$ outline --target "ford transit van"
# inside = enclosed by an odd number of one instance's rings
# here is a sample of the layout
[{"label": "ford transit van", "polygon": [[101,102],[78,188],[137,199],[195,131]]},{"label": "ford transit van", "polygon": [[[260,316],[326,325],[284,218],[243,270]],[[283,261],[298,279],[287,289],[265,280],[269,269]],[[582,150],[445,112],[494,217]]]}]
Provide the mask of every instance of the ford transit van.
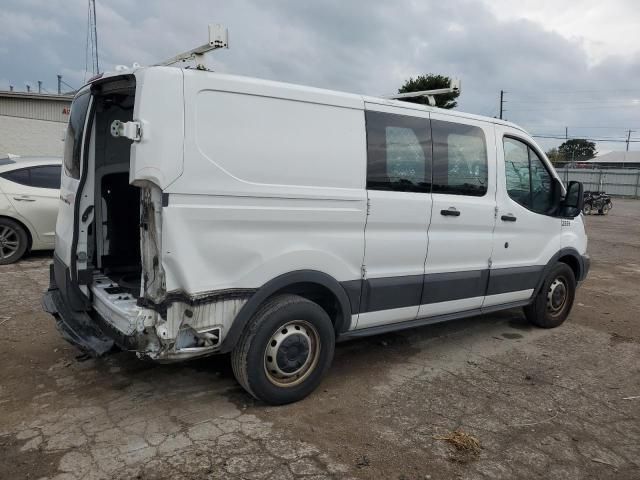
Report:
[{"label": "ford transit van", "polygon": [[556,327],[568,317],[578,284],[588,272],[587,239],[581,213],[582,185],[574,181],[564,186],[544,153],[525,130],[505,121],[403,102],[190,69],[147,67],[102,76],[79,90],[72,104],[66,139],[55,250],[49,289],[42,302],[65,339],[96,357],[118,348],[161,363],[230,352],[235,376],[248,392],[267,403],[282,404],[302,399],[316,388],[332,362],[336,341],[376,334],[522,306],[529,321],[543,328]]}]

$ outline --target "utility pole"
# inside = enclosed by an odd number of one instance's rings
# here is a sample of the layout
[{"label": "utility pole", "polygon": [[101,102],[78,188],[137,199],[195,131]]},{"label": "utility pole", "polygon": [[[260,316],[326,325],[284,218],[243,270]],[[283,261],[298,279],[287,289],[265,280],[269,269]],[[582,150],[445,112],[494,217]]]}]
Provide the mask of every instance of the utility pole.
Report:
[{"label": "utility pole", "polygon": [[57,91],[60,96],[61,92],[62,76],[62,75],[57,74]]},{"label": "utility pole", "polygon": [[37,82],[38,84],[38,93],[42,93],[42,81],[38,80]]},{"label": "utility pole", "polygon": [[626,142],[626,150],[628,153],[629,149],[631,133],[635,131],[629,130],[628,129],[628,134]]},{"label": "utility pole", "polygon": [[568,140],[568,127],[569,126],[565,127],[565,139]]},{"label": "utility pole", "polygon": [[500,103],[499,118],[502,119],[503,119],[503,111],[504,97],[504,93],[505,93],[502,89],[500,92]]}]

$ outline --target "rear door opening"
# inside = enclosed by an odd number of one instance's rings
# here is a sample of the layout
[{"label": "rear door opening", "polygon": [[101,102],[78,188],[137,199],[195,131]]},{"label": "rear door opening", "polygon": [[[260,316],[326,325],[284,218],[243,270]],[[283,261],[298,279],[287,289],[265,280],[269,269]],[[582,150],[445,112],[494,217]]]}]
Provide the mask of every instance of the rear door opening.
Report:
[{"label": "rear door opening", "polygon": [[134,120],[135,78],[131,76],[92,86],[94,119],[87,160],[87,175],[80,201],[79,218],[79,236],[77,245],[78,273],[79,283],[86,285],[91,292],[93,307],[102,317],[127,336],[133,333],[138,312],[137,300],[141,295],[142,261],[140,248],[141,208],[142,190],[138,187],[130,184],[131,147],[132,141],[126,138],[111,136],[111,126],[114,121],[127,122]]}]

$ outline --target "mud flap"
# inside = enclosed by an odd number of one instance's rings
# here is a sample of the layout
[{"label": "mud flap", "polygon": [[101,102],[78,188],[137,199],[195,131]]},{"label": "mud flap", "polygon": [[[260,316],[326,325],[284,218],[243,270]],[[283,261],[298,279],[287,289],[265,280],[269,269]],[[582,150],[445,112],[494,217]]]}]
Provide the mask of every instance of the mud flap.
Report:
[{"label": "mud flap", "polygon": [[61,294],[57,288],[51,288],[45,293],[42,303],[43,309],[54,317],[56,321],[56,327],[64,339],[82,351],[94,357],[99,357],[105,355],[113,349],[114,345],[114,341],[103,333],[89,316],[86,312],[74,312],[66,307]]}]

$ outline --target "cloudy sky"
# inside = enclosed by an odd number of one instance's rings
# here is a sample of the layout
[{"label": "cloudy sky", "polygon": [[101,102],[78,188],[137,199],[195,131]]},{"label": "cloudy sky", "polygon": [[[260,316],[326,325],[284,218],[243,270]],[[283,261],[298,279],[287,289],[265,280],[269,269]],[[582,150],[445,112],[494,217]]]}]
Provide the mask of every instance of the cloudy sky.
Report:
[{"label": "cloudy sky", "polygon": [[[371,0],[246,0],[228,1],[206,0],[157,0],[153,1],[97,0],[98,39],[101,68],[111,69],[118,64],[152,64],[207,41],[207,23],[224,23],[230,31],[230,49],[213,53],[210,62],[215,70],[366,94],[393,93],[410,76],[432,72],[461,78],[463,87],[458,109],[488,116],[498,115],[500,89],[506,90],[505,118],[525,126],[533,135],[563,135],[569,126],[569,135],[603,139],[626,137],[628,129],[636,130],[631,148],[640,151],[640,3],[636,0],[446,0],[385,1]],[[48,91],[56,90],[56,74],[60,73],[68,84],[78,88],[86,77],[85,66],[87,0],[0,0],[0,89],[8,89],[9,84],[22,91],[26,82],[36,86],[39,79]],[[625,143],[598,142],[600,152],[625,149]],[[539,139],[545,148],[559,144],[559,140]]]}]

